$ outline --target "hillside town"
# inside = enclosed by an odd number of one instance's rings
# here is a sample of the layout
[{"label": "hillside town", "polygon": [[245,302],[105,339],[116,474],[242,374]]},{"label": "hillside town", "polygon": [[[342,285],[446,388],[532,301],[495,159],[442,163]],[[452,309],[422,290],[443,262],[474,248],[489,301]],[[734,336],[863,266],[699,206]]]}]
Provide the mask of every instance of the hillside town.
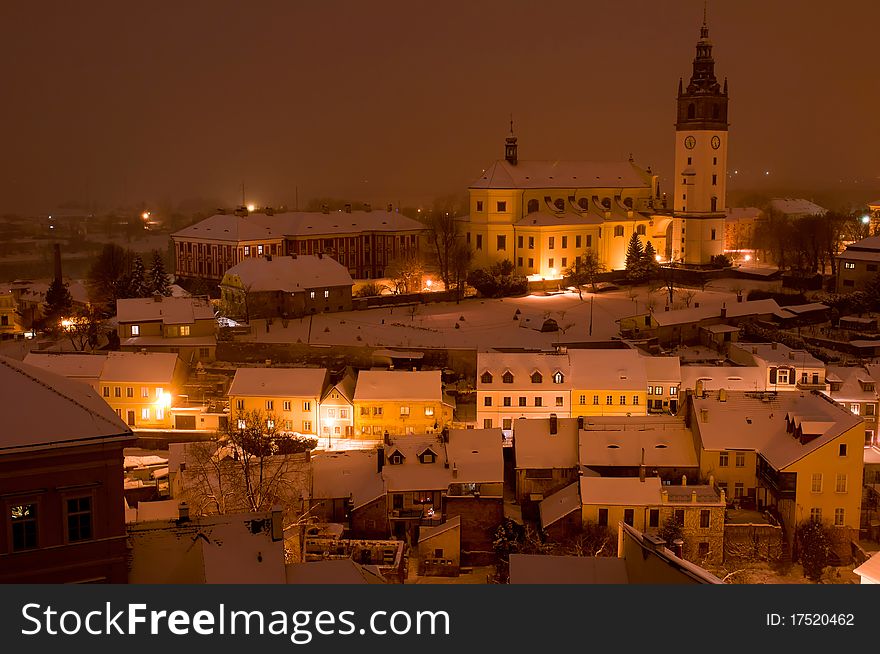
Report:
[{"label": "hillside town", "polygon": [[6,417],[0,433],[0,583],[265,584],[622,584],[880,584],[880,199],[845,210],[824,208],[808,198],[773,197],[761,206],[728,206],[728,81],[717,72],[707,19],[694,27],[694,62],[679,61],[671,184],[663,188],[658,171],[632,158],[611,162],[527,159],[513,118],[499,130],[496,159],[471,181],[464,201],[419,208],[323,198],[303,208],[242,203],[183,218],[148,208],[104,220],[86,213],[55,214],[37,224],[3,218],[0,230],[23,249],[42,252],[42,267],[14,269],[0,285],[0,401]]}]

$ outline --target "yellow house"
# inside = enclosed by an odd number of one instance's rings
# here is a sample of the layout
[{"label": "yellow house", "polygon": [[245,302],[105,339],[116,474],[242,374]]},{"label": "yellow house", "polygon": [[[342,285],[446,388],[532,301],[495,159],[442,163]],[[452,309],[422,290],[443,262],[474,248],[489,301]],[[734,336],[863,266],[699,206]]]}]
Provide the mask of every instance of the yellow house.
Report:
[{"label": "yellow house", "polygon": [[20,317],[17,310],[17,303],[11,289],[6,289],[0,288],[0,336],[20,333],[22,329],[20,322]]},{"label": "yellow house", "polygon": [[623,416],[648,415],[647,390],[648,382],[643,358],[633,349],[569,349],[571,367],[571,416]]},{"label": "yellow house", "polygon": [[785,527],[791,545],[797,525],[811,520],[825,522],[838,530],[839,555],[845,560],[849,558],[848,539],[859,530],[863,466],[864,424],[861,418],[817,393],[729,393],[693,400],[691,419],[700,448],[700,469],[702,475],[713,475],[720,488],[729,488],[733,484],[732,499],[754,504],[758,510],[768,509],[777,514]]},{"label": "yellow house", "polygon": [[128,425],[134,428],[169,429],[173,427],[173,419],[170,409],[178,403],[180,392],[187,375],[187,367],[174,353],[109,352],[98,380],[102,397]]},{"label": "yellow house", "polygon": [[266,421],[277,421],[273,426],[281,431],[311,435],[318,434],[319,404],[328,380],[328,370],[321,368],[238,368],[228,392],[231,415],[235,416],[245,412],[259,412]]},{"label": "yellow house", "polygon": [[445,399],[440,371],[420,371],[366,370],[359,373],[354,396],[355,438],[380,440],[386,432],[390,435],[419,435],[437,433],[453,419],[453,406]]},{"label": "yellow house", "polygon": [[141,351],[168,352],[177,354],[189,364],[199,361],[210,361],[215,358],[217,325],[212,304],[207,297],[165,297],[157,295],[150,298],[117,299],[118,334],[123,351]]}]

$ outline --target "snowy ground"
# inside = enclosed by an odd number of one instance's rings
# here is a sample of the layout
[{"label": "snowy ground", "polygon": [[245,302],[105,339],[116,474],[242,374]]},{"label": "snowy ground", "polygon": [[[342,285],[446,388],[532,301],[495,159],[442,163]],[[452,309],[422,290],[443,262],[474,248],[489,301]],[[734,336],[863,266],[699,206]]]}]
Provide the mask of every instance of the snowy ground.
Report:
[{"label": "snowy ground", "polygon": [[[349,345],[466,348],[513,347],[548,348],[552,343],[586,340],[606,340],[619,335],[618,319],[647,312],[650,307],[662,312],[667,299],[665,290],[651,291],[646,285],[638,288],[596,294],[584,293],[582,300],[575,292],[497,299],[468,299],[459,303],[435,303],[410,307],[392,307],[317,315],[312,318],[290,320],[285,328],[279,319],[267,326],[265,319],[252,321],[252,334],[240,340],[264,343],[306,343],[322,345]],[[718,280],[704,290],[690,289],[695,295],[692,300],[704,307],[720,308],[722,304],[736,302],[733,290],[742,280]],[[536,323],[547,317],[556,319],[560,332],[543,332],[523,326],[525,317]],[[684,308],[683,298],[676,293],[674,308]],[[747,282],[749,288],[771,286],[765,282]],[[518,309],[520,320],[513,320]],[[589,327],[592,310],[592,333]]]}]

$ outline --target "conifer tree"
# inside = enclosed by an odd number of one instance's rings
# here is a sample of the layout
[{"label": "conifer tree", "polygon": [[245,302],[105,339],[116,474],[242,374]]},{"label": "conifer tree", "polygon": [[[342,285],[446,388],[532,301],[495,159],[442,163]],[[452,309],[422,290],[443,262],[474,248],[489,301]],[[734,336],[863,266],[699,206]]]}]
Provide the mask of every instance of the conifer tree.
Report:
[{"label": "conifer tree", "polygon": [[163,296],[169,296],[171,293],[166,272],[164,266],[164,262],[160,252],[157,249],[153,254],[152,264],[148,276],[148,286],[150,293],[157,293]]}]

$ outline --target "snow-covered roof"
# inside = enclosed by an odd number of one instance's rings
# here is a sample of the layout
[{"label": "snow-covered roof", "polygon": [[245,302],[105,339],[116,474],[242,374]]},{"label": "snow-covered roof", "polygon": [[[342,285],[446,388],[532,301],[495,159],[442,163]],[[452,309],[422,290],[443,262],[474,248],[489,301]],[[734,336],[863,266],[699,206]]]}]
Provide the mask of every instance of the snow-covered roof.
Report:
[{"label": "snow-covered roof", "polygon": [[[695,424],[704,449],[715,451],[726,450],[753,450],[759,452],[777,469],[781,470],[828,443],[847,431],[861,424],[861,418],[819,395],[794,392],[773,394],[730,392],[724,401],[716,396],[705,398],[694,398]],[[802,427],[807,434],[818,434],[803,444],[787,430],[787,417]]]},{"label": "snow-covered roof", "polygon": [[773,198],[769,204],[772,209],[788,215],[824,215],[828,210],[810,201],[802,198]]},{"label": "snow-covered roof", "polygon": [[134,323],[159,321],[167,325],[188,324],[192,325],[197,320],[212,320],[214,316],[214,311],[210,301],[202,297],[170,297],[156,296],[149,298],[133,298],[117,300],[117,318],[119,323]]},{"label": "snow-covered roof", "polygon": [[[695,307],[668,311],[656,312],[652,314],[654,319],[659,326],[669,326],[695,323],[706,319],[720,317],[722,310],[718,308],[706,307]],[[776,301],[772,299],[731,303],[726,306],[726,314],[728,318],[737,318],[753,315],[776,314],[780,308]]]},{"label": "snow-covered roof", "polygon": [[781,313],[789,313],[798,316],[812,312],[819,311],[826,311],[830,309],[830,307],[824,304],[818,303],[806,303],[808,304],[786,306],[781,308]]},{"label": "snow-covered roof", "polygon": [[550,419],[518,419],[514,421],[514,442],[516,469],[556,469],[575,468],[578,464],[578,435],[577,418],[557,418],[557,434],[550,435]]},{"label": "snow-covered roof", "polygon": [[439,525],[433,526],[421,526],[419,529],[419,537],[418,542],[421,543],[446,532],[455,529],[461,529],[461,515],[457,515],[449,519]]},{"label": "snow-covered roof", "polygon": [[71,379],[86,380],[98,380],[103,370],[107,355],[101,354],[85,354],[29,352],[24,359],[24,363],[34,366]]},{"label": "snow-covered roof", "polygon": [[646,377],[649,382],[656,381],[666,381],[675,382],[680,381],[681,377],[680,364],[680,358],[676,356],[667,357],[653,356],[642,357],[645,368]]},{"label": "snow-covered roof", "polygon": [[458,471],[457,481],[472,483],[485,483],[504,482],[503,435],[500,428],[493,429],[450,429],[449,440],[445,444],[447,456],[450,466],[455,465]]},{"label": "snow-covered roof", "polygon": [[[571,373],[568,353],[557,353],[557,351],[536,351],[504,352],[492,350],[487,352],[477,352],[477,388],[484,391],[517,388],[550,388],[567,389],[571,388]],[[513,384],[503,384],[502,376],[509,371],[513,376]],[[563,384],[555,384],[552,377],[559,371],[563,376]],[[533,384],[531,378],[534,372],[539,372],[543,380],[539,383]],[[492,383],[484,383],[481,378],[486,371],[492,375]]]},{"label": "snow-covered roof", "polygon": [[[826,381],[838,381],[842,384],[839,390],[825,390],[821,392],[835,401],[877,402],[878,396],[875,378],[864,368],[860,366],[826,366]],[[873,384],[875,390],[869,391],[863,390],[863,384]]]},{"label": "snow-covered roof", "polygon": [[385,494],[384,480],[378,469],[378,455],[376,450],[350,450],[337,452],[316,452],[312,458],[312,497],[318,500],[352,497],[353,508],[358,508]]},{"label": "snow-covered roof", "polygon": [[861,583],[867,583],[880,584],[880,552],[876,552],[862,564],[852,571],[861,578]]},{"label": "snow-covered roof", "polygon": [[644,463],[647,469],[662,467],[696,467],[698,463],[692,433],[685,425],[683,420],[672,420],[660,418],[652,421],[641,421],[632,425],[620,424],[597,429],[593,426],[579,432],[579,458],[581,466],[592,467],[636,467],[641,464],[644,451]]},{"label": "snow-covered roof", "polygon": [[254,213],[244,216],[229,214],[217,214],[175,233],[174,238],[218,240],[235,242],[279,240],[284,238],[301,236],[316,237],[367,232],[409,231],[416,232],[424,230],[424,225],[397,212],[377,211],[337,211],[325,214],[321,212],[288,212],[271,214]]},{"label": "snow-covered roof", "polygon": [[133,439],[130,429],[91,387],[31,365],[0,356],[0,406],[3,410],[3,426],[0,430],[0,451],[72,445],[81,442],[92,442],[110,439]]},{"label": "snow-covered roof", "polygon": [[581,502],[586,505],[621,506],[636,506],[657,505],[661,503],[661,479],[657,477],[646,477],[643,482],[639,477],[623,477],[619,478],[605,477],[590,477],[584,476],[579,479]]},{"label": "snow-covered roof", "polygon": [[732,343],[729,348],[741,351],[758,362],[762,362],[768,365],[776,366],[781,365],[805,368],[824,368],[824,363],[805,350],[795,350],[781,343]]},{"label": "snow-covered roof", "polygon": [[170,384],[174,378],[174,373],[179,361],[178,355],[174,353],[138,352],[109,352],[101,376],[101,382],[141,382]]},{"label": "snow-covered roof", "polygon": [[327,368],[269,368],[259,367],[257,368],[238,368],[228,392],[228,396],[288,397],[321,398],[328,374]]},{"label": "snow-covered roof", "polygon": [[730,220],[734,221],[739,220],[752,220],[760,218],[762,214],[761,208],[753,207],[735,207],[731,208],[728,208],[727,213],[726,220]]},{"label": "snow-covered roof", "polygon": [[681,368],[681,389],[686,390],[696,390],[696,381],[703,381],[702,387],[706,391],[714,391],[722,389],[730,391],[764,391],[767,382],[765,369],[754,366],[712,366],[684,365]]},{"label": "snow-covered roof", "polygon": [[485,171],[481,177],[470,185],[471,189],[488,188],[502,188],[506,189],[525,188],[651,188],[651,175],[637,166],[630,162],[550,161],[535,160],[529,161],[518,161],[516,166],[505,160],[497,160]]},{"label": "snow-covered roof", "polygon": [[621,390],[644,391],[648,385],[645,365],[645,357],[640,356],[636,349],[623,350],[583,349],[570,349],[569,353],[572,369],[572,388],[576,390],[585,389]]},{"label": "snow-covered roof", "polygon": [[359,372],[354,397],[355,401],[442,401],[442,388],[441,371],[364,370]]},{"label": "snow-covered roof", "polygon": [[555,227],[573,225],[602,225],[605,219],[593,212],[576,213],[568,211],[559,213],[537,212],[529,213],[518,220],[516,224],[523,227],[534,226],[551,226]]},{"label": "snow-covered roof", "polygon": [[291,256],[253,257],[246,258],[228,270],[224,277],[224,282],[237,277],[241,285],[251,291],[281,291],[293,293],[316,288],[343,286],[351,286],[353,282],[347,268],[329,256],[307,255],[295,255]]},{"label": "snow-covered roof", "polygon": [[579,491],[579,484],[576,482],[565,487],[559,491],[551,495],[539,503],[540,526],[544,529],[573,512],[581,510],[581,503]]}]

